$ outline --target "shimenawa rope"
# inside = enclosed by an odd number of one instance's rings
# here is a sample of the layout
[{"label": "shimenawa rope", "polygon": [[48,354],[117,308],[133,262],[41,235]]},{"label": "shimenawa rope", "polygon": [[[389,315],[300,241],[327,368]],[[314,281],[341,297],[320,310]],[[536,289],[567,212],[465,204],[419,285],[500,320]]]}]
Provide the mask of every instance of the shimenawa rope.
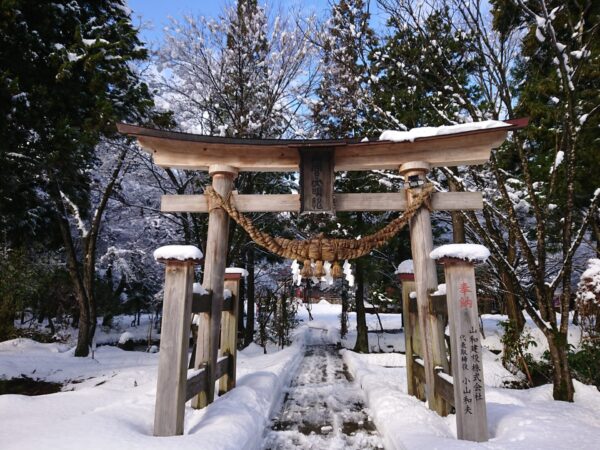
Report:
[{"label": "shimenawa rope", "polygon": [[[323,261],[332,261],[332,277],[339,277],[343,274],[339,261],[358,258],[383,245],[397,234],[410,220],[423,205],[430,209],[430,197],[435,188],[430,183],[423,186],[421,191],[414,194],[409,190],[412,200],[403,214],[376,232],[360,239],[348,239],[326,238],[322,234],[307,240],[294,240],[278,237],[274,237],[257,229],[250,219],[236,209],[231,194],[225,199],[210,186],[206,187],[205,192],[209,197],[209,211],[222,207],[250,236],[253,241],[270,251],[285,258],[305,261],[301,273],[303,277],[319,277],[324,276]],[[310,260],[315,261],[314,271]]]}]

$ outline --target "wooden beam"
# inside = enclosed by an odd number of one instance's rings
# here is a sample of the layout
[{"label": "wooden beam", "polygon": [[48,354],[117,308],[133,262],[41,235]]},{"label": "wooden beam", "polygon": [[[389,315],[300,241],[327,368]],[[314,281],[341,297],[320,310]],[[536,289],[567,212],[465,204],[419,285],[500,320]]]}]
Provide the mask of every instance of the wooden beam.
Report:
[{"label": "wooden beam", "polygon": [[450,382],[446,377],[450,376],[438,370],[435,375],[434,389],[441,397],[453,407],[455,407],[454,391],[454,387],[453,382]]},{"label": "wooden beam", "polygon": [[[339,212],[348,211],[404,211],[407,207],[406,194],[404,189],[397,193],[335,193],[335,210]],[[234,204],[239,211],[244,213],[253,212],[300,212],[300,196],[296,194],[262,195],[258,194],[247,195],[233,194]],[[479,210],[483,208],[482,194],[478,192],[439,192],[432,195],[432,206],[434,210],[454,211],[467,210]],[[163,195],[161,201],[161,211],[173,213],[187,212],[192,213],[208,213],[208,196],[202,195]]]},{"label": "wooden beam", "polygon": [[445,293],[442,295],[433,295],[429,294],[430,309],[431,313],[436,315],[448,317],[448,307]]},{"label": "wooden beam", "polygon": [[290,147],[286,144],[261,147],[259,151],[242,144],[209,144],[200,142],[181,141],[143,136],[139,136],[138,140],[141,146],[153,156],[154,163],[163,167],[186,169],[207,170],[211,165],[224,164],[238,168],[242,171],[285,172],[294,172],[298,170],[299,164],[299,157],[298,150]]},{"label": "wooden beam", "polygon": [[[211,309],[212,296],[209,294],[200,295],[202,294],[194,294],[192,302],[192,313],[210,313]],[[232,311],[234,304],[232,297],[223,300],[223,311]]]},{"label": "wooden beam", "polygon": [[[207,390],[208,386],[208,374],[206,370],[206,366],[202,366],[201,368],[197,369],[188,370],[188,377],[186,387],[186,401],[191,399],[201,392]],[[228,372],[230,364],[230,359],[228,356],[224,356],[217,361],[216,375],[217,379],[220,378]]]},{"label": "wooden beam", "polygon": [[356,171],[378,169],[396,169],[401,165],[411,161],[427,161],[432,167],[481,164],[488,161],[491,149],[496,148],[505,140],[508,132],[523,127],[524,123],[510,123],[506,127],[475,130],[458,133],[418,138],[411,142],[372,141],[366,142],[358,142],[349,139],[333,141],[321,140],[251,140],[214,137],[151,129],[123,124],[118,124],[119,131],[137,138],[141,146],[153,155],[155,163],[164,167],[188,169],[207,170],[211,165],[224,164],[236,167],[241,171],[254,171],[293,172],[298,171],[300,162],[299,148],[335,148],[334,161],[334,170],[339,171],[351,170]]},{"label": "wooden beam", "polygon": [[413,142],[400,142],[378,141],[362,144],[356,144],[335,148],[335,171],[356,171],[382,169],[396,170],[399,166],[412,161],[426,161],[433,167],[483,164],[489,160],[491,150],[498,147],[505,141],[508,131],[504,129],[489,129],[483,132],[446,135],[417,139]]}]

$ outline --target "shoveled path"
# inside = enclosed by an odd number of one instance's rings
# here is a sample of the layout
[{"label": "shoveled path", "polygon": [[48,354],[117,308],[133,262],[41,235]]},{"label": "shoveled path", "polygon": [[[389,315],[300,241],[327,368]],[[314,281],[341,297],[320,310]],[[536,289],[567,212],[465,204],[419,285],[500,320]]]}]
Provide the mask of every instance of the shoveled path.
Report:
[{"label": "shoveled path", "polygon": [[363,392],[354,384],[335,346],[326,342],[324,330],[309,329],[309,340],[304,358],[297,374],[286,392],[282,409],[272,422],[271,427],[267,432],[263,445],[264,449],[368,449],[383,448],[380,437],[365,408]]}]

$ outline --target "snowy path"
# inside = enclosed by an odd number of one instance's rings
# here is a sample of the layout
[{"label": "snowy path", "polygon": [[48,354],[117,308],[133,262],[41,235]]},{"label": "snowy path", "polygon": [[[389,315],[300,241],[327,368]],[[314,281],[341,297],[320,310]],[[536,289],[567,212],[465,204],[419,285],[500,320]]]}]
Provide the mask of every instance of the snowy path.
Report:
[{"label": "snowy path", "polygon": [[306,353],[298,372],[286,392],[283,408],[275,418],[265,437],[264,448],[269,450],[293,448],[314,449],[356,449],[383,448],[380,437],[365,408],[363,392],[354,384],[335,346],[327,343],[325,330],[309,329]]}]

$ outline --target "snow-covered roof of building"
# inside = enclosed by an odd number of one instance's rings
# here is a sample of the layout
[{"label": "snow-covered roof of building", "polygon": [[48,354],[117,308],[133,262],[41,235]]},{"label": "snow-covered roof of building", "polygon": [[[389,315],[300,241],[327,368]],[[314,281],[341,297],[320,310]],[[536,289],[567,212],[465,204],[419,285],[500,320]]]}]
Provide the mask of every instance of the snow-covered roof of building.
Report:
[{"label": "snow-covered roof of building", "polygon": [[436,260],[446,258],[458,259],[473,262],[484,262],[489,258],[490,254],[489,250],[485,246],[477,244],[447,244],[434,249],[430,254],[431,258]]},{"label": "snow-covered roof of building", "polygon": [[190,245],[168,245],[160,247],[154,251],[153,255],[155,260],[159,261],[164,260],[178,260],[182,261],[187,260],[193,260],[200,261],[203,256],[202,252],[197,247]]}]

